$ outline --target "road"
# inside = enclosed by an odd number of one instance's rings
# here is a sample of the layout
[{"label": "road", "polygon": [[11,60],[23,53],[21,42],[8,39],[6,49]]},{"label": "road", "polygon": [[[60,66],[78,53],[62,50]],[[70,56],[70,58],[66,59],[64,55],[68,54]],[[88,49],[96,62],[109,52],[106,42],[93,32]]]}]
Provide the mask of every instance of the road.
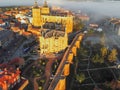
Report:
[{"label": "road", "polygon": [[[115,80],[117,81],[118,80],[113,70],[111,68],[110,71],[111,71],[113,75]],[[109,66],[106,62],[105,64],[109,67]]]},{"label": "road", "polygon": [[88,69],[90,68],[83,70],[79,70],[82,71],[92,71],[105,69],[112,69],[116,68],[116,64],[115,66],[110,66],[106,67],[96,68]]},{"label": "road", "polygon": [[90,58],[92,54],[92,50],[90,46],[89,48],[90,54],[88,57],[88,60],[87,71],[90,78],[95,86],[97,86],[94,80],[90,74],[90,71],[88,70],[90,65]]}]

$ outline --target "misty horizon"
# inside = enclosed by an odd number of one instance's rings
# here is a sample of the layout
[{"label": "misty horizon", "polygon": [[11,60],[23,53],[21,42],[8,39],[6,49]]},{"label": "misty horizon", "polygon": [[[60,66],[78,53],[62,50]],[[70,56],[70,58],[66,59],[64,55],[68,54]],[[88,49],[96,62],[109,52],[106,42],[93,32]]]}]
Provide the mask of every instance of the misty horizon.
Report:
[{"label": "misty horizon", "polygon": [[[89,0],[85,1],[81,0],[64,0],[66,1],[60,0],[55,1],[57,0],[46,0],[48,1],[48,5],[51,6],[59,6],[63,8],[66,8],[67,9],[76,11],[81,10],[85,12],[91,12],[99,14],[106,16],[116,17],[120,17],[120,11],[119,13],[120,5],[120,0],[115,1],[109,0],[99,0],[103,2],[99,2],[97,1],[96,3],[96,0]],[[25,6],[30,6],[34,4],[34,0],[19,0],[21,1],[14,0],[0,0],[1,1],[0,5],[1,7],[4,6],[23,6],[27,5]],[[42,5],[44,2],[44,0],[36,0],[38,1],[38,5]],[[14,3],[12,2],[14,1]]]}]

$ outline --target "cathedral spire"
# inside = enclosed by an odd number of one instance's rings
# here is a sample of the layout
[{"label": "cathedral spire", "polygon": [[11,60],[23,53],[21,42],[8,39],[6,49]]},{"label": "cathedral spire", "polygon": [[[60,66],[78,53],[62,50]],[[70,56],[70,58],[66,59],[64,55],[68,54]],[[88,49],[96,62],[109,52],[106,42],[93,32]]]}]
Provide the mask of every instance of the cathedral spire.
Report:
[{"label": "cathedral spire", "polygon": [[33,5],[34,8],[38,8],[38,4],[36,0],[34,0],[34,7]]},{"label": "cathedral spire", "polygon": [[43,7],[48,7],[47,1],[45,0],[44,1]]}]

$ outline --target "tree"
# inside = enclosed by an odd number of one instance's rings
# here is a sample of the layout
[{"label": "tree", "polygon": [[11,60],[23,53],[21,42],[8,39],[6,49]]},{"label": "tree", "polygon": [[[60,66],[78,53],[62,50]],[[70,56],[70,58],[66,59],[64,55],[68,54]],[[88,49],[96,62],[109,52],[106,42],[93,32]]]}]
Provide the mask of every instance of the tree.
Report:
[{"label": "tree", "polygon": [[43,90],[43,87],[41,86],[39,86],[38,90]]},{"label": "tree", "polygon": [[99,63],[102,63],[100,64],[104,63],[104,58],[103,57],[99,57]]},{"label": "tree", "polygon": [[109,54],[108,59],[110,62],[115,62],[117,59],[117,54],[118,54],[116,49],[112,49],[111,53]]},{"label": "tree", "polygon": [[76,75],[76,79],[81,83],[85,80],[85,75],[82,73],[79,74],[81,75]]},{"label": "tree", "polygon": [[95,56],[94,55],[92,59],[93,63],[97,63],[99,61],[98,58],[99,60],[99,55],[97,53]]},{"label": "tree", "polygon": [[99,56],[97,53],[95,56],[94,55],[92,59],[93,63],[103,63],[104,62],[104,58]]},{"label": "tree", "polygon": [[102,57],[105,57],[108,53],[108,49],[105,47],[103,47],[100,49]]},{"label": "tree", "polygon": [[74,29],[73,27],[74,31],[81,30],[84,26],[84,25],[79,18],[75,17],[73,25]]},{"label": "tree", "polygon": [[100,39],[101,44],[104,45],[105,45],[105,34],[103,34]]}]

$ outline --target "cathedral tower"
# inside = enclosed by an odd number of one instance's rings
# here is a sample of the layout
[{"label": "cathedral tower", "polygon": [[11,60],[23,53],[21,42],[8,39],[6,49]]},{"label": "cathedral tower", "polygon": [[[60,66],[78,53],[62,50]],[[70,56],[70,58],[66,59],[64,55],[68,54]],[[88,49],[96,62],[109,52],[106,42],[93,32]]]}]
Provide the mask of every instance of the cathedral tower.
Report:
[{"label": "cathedral tower", "polygon": [[50,13],[50,8],[49,8],[46,0],[45,0],[43,5],[41,9],[41,13],[44,15],[49,15]]},{"label": "cathedral tower", "polygon": [[36,27],[40,27],[42,24],[41,15],[41,11],[36,1],[35,1],[34,5],[32,9],[32,17],[33,15],[32,25]]}]

